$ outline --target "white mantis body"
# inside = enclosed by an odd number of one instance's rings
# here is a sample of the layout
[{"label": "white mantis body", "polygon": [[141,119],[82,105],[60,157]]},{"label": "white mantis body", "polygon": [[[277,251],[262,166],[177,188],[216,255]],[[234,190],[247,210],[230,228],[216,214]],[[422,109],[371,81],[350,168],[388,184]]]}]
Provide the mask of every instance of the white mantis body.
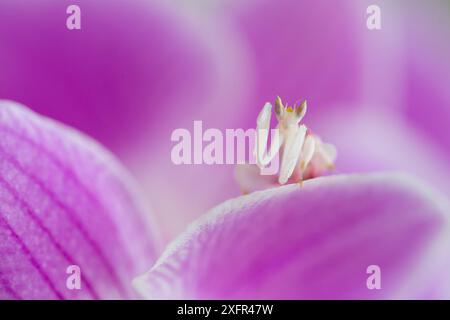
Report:
[{"label": "white mantis body", "polygon": [[277,128],[279,132],[272,138],[270,152],[266,153],[270,125],[272,104],[268,103],[265,104],[257,119],[257,131],[255,151],[257,164],[260,168],[268,165],[280,150],[281,156],[281,163],[278,182],[284,185],[294,173],[299,176],[300,182],[305,176],[313,177],[319,175],[326,169],[333,167],[333,163],[336,157],[336,150],[333,145],[323,143],[319,137],[308,132],[307,127],[300,123],[306,113],[307,107],[306,101],[302,102],[299,107],[284,107],[280,98],[278,96],[275,103],[275,112],[278,122]]}]

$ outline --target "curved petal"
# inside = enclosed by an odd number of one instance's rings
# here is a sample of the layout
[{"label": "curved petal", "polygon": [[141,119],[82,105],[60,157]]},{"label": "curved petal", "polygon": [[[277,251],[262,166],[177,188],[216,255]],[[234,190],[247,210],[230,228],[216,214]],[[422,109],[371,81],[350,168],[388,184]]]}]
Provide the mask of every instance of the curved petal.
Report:
[{"label": "curved petal", "polygon": [[[76,298],[128,298],[134,296],[129,281],[152,263],[156,253],[151,231],[143,222],[144,204],[137,195],[133,183],[112,155],[92,140],[71,129],[36,114],[13,102],[0,100],[0,299],[11,298],[33,299]],[[81,290],[69,290],[66,284],[68,277],[67,268],[72,265],[80,266],[81,273]]]},{"label": "curved petal", "polygon": [[[145,298],[205,298],[209,299],[272,298],[338,298],[394,298],[429,297],[430,292],[439,292],[438,297],[449,297],[448,278],[440,277],[447,266],[449,241],[448,206],[444,198],[435,195],[417,181],[402,174],[378,173],[380,174],[330,176],[305,181],[304,187],[289,185],[257,192],[228,201],[218,206],[191,227],[173,243],[150,271],[134,281],[135,286]],[[365,272],[371,264],[381,267],[381,290],[369,290],[366,285],[369,275]],[[434,287],[437,280],[440,284],[439,288]]]}]

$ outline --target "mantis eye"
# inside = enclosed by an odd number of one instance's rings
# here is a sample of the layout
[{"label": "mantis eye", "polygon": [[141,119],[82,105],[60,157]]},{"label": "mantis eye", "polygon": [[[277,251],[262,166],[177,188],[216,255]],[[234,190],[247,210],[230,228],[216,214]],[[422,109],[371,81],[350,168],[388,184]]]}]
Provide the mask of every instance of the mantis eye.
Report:
[{"label": "mantis eye", "polygon": [[295,110],[296,114],[299,119],[303,118],[306,112],[307,108],[307,102],[308,101],[304,100],[299,107]]},{"label": "mantis eye", "polygon": [[281,116],[282,113],[284,108],[283,107],[281,99],[278,95],[275,101],[275,112],[278,117]]}]

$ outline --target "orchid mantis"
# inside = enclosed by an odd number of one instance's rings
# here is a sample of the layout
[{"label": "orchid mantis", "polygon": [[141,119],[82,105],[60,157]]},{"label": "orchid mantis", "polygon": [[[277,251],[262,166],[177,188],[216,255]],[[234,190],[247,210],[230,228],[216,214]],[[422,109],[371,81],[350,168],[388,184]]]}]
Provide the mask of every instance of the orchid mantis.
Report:
[{"label": "orchid mantis", "polygon": [[279,151],[281,155],[281,163],[278,181],[280,184],[284,184],[292,177],[297,177],[300,181],[320,175],[327,169],[333,168],[333,164],[336,157],[336,150],[333,145],[323,143],[320,138],[309,131],[306,126],[299,123],[305,115],[307,108],[307,103],[305,99],[300,105],[295,107],[284,106],[280,97],[277,97],[275,103],[275,112],[278,122],[276,134],[272,137],[270,152],[267,152],[268,134],[270,126],[272,104],[266,103],[257,118],[257,130],[255,150],[256,162],[260,168],[267,166],[271,162]]}]

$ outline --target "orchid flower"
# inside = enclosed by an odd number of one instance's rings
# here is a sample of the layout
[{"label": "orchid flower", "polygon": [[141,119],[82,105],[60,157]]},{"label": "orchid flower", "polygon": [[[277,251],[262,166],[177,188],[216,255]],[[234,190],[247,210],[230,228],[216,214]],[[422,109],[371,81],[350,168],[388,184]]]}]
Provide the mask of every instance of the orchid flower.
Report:
[{"label": "orchid flower", "polygon": [[[110,298],[316,298],[445,298],[450,296],[449,278],[446,272],[449,261],[449,208],[446,199],[416,180],[404,175],[388,173],[330,176],[307,180],[301,189],[296,183],[277,187],[229,200],[207,213],[165,249],[156,263],[157,234],[144,226],[144,210],[139,193],[122,166],[107,151],[87,137],[52,120],[42,117],[15,103],[2,101],[0,105],[0,233],[0,295],[1,299]],[[366,287],[366,268],[377,264],[383,271],[382,290],[372,291]],[[82,290],[71,290],[66,287],[66,267],[77,264],[82,272]],[[133,281],[146,268],[150,270]]]},{"label": "orchid flower", "polygon": [[[109,152],[88,137],[49,119],[40,116],[20,105],[7,101],[0,101],[0,299],[124,299],[137,297],[129,284],[136,273],[143,272],[156,259],[157,251],[156,232],[147,221],[145,217],[149,212],[133,181],[127,172]],[[81,290],[69,290],[66,285],[67,268],[73,265],[81,269]]]},{"label": "orchid flower", "polygon": [[[64,28],[65,7],[58,1],[3,0],[0,15],[0,98],[19,101],[40,115],[12,102],[0,101],[0,298],[14,299],[165,298],[448,298],[448,224],[449,138],[448,43],[448,5],[435,1],[381,1],[384,29],[374,32],[365,29],[366,8],[370,1],[345,1],[337,11],[333,3],[308,0],[213,1],[187,0],[183,1],[78,0],[84,21],[79,33]],[[277,93],[293,101],[300,93],[309,98],[308,126],[302,148],[294,148],[287,158],[309,159],[315,144],[313,157],[308,164],[295,163],[292,175],[285,169],[281,185],[278,176],[260,176],[259,166],[238,166],[235,179],[232,166],[177,166],[167,160],[171,145],[168,138],[173,129],[190,126],[197,118],[216,128],[251,128],[262,104]],[[379,265],[382,276],[382,290],[369,290],[366,285],[368,265]],[[82,275],[82,290],[67,289],[67,266],[79,265]],[[336,150],[323,141],[331,141],[339,152],[334,175],[321,177],[327,167],[319,147],[334,160]],[[270,154],[261,153],[260,166],[265,164]],[[407,171],[419,179],[390,171]],[[283,23],[273,23],[273,17],[283,17]],[[281,141],[274,149],[284,153]],[[169,116],[161,110],[178,110]]]},{"label": "orchid flower", "polygon": [[[201,1],[115,0],[77,1],[83,13],[81,33],[66,31],[64,24],[65,6],[58,0],[45,1],[3,0],[0,12],[0,97],[21,102],[38,112],[81,130],[108,147],[138,179],[155,210],[165,244],[185,228],[187,224],[214,205],[240,193],[233,176],[234,168],[225,166],[177,166],[166,160],[172,146],[167,138],[175,128],[189,128],[194,120],[202,119],[210,128],[249,128],[254,126],[255,115],[266,101],[278,94],[292,102],[302,93],[313,107],[308,114],[308,125],[326,141],[331,141],[341,153],[336,164],[337,172],[368,172],[387,169],[411,171],[437,188],[448,191],[449,136],[446,132],[450,97],[447,88],[449,47],[448,42],[448,10],[439,10],[443,5],[437,1],[381,1],[384,29],[377,33],[365,29],[366,9],[370,1],[350,0],[340,4],[339,11],[329,1],[295,0],[252,0],[243,2],[235,0]],[[162,110],[183,110],[165,117]],[[271,23],[273,16],[283,17],[283,23]],[[84,19],[85,12],[93,19]],[[210,185],[212,180],[222,182]],[[177,201],[171,198],[175,192]]]}]

